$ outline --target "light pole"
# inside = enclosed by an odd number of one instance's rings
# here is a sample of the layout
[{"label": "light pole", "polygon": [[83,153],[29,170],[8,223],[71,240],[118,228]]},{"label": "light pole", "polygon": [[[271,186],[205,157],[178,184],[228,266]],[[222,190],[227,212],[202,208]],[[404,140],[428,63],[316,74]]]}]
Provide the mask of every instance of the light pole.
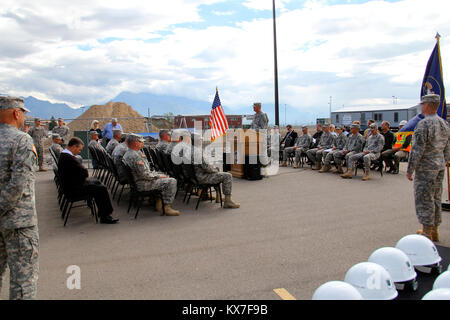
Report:
[{"label": "light pole", "polygon": [[276,13],[275,0],[273,0],[273,23],[274,45],[274,70],[275,102],[275,123],[278,127],[279,125],[279,105],[278,86],[278,76],[277,55],[277,48],[276,27]]}]

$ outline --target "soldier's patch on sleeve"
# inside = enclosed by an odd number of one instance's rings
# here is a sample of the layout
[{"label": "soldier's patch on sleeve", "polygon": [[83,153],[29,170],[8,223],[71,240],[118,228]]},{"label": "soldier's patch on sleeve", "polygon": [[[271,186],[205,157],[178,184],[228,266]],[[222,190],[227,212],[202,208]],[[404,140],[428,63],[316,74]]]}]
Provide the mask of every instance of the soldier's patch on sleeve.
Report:
[{"label": "soldier's patch on sleeve", "polygon": [[144,165],[144,162],[141,160],[140,160],[136,163],[139,165]]},{"label": "soldier's patch on sleeve", "polygon": [[36,148],[35,147],[33,143],[32,146],[32,150],[36,157],[38,157]]}]

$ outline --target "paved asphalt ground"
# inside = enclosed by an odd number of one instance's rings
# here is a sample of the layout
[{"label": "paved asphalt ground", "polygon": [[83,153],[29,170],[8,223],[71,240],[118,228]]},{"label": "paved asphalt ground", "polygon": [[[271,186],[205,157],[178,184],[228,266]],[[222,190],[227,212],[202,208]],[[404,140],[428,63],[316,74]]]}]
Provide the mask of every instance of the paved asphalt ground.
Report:
[{"label": "paved asphalt ground", "polygon": [[[281,168],[278,175],[256,181],[233,179],[233,198],[242,204],[240,209],[226,210],[214,203],[201,202],[199,210],[195,211],[195,200],[188,205],[183,203],[181,193],[173,206],[183,212],[180,217],[162,217],[150,207],[143,207],[137,220],[127,213],[127,195],[118,207],[116,201],[114,215],[121,219],[118,225],[96,225],[85,208],[73,209],[66,228],[60,218],[52,172],[37,173],[36,196],[40,235],[40,270],[38,299],[281,299],[272,290],[283,287],[297,299],[311,299],[314,290],[326,281],[343,279],[347,270],[353,265],[366,260],[373,251],[384,246],[394,246],[401,237],[415,232],[419,226],[415,215],[413,199],[413,185],[404,177],[406,163],[402,163],[400,175],[372,173],[373,180],[361,182],[362,171],[358,171],[358,177],[351,180],[345,180],[331,173],[320,174],[309,169]],[[81,290],[70,290],[66,288],[67,268],[70,264],[81,267]],[[440,245],[450,247],[450,213],[444,211]],[[8,277],[0,297],[4,299],[8,297]],[[448,200],[446,181],[442,200]]]}]

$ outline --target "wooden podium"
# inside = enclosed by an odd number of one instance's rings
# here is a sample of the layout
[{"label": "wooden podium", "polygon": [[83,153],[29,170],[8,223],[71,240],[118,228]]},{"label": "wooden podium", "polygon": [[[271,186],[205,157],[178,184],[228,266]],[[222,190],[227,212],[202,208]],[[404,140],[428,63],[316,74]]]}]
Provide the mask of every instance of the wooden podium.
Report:
[{"label": "wooden podium", "polygon": [[[261,145],[266,134],[250,129],[243,129],[238,131],[238,134],[234,133],[230,136],[226,136],[226,143],[234,145],[231,155],[230,173],[235,177],[240,178],[245,178],[245,166],[249,158],[253,156],[257,160],[260,150],[260,141]],[[224,159],[225,162],[228,159]]]}]

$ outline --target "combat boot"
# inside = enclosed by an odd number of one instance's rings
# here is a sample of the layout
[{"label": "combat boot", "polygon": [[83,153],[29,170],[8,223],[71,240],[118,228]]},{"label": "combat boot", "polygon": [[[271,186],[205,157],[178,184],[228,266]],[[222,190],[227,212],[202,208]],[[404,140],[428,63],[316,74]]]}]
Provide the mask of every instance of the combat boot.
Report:
[{"label": "combat boot", "polygon": [[431,234],[432,236],[432,241],[438,242],[440,241],[439,239],[438,226],[434,226],[433,225]]},{"label": "combat boot", "polygon": [[428,238],[433,241],[432,230],[433,232],[433,227],[428,227],[430,226],[423,225],[423,228],[417,231],[416,234],[422,235],[427,237]]},{"label": "combat boot", "polygon": [[287,167],[287,161],[282,161],[280,165],[280,167]]},{"label": "combat boot", "polygon": [[345,173],[340,176],[343,178],[348,179],[352,179],[353,177],[354,169],[348,169]]},{"label": "combat boot", "polygon": [[344,172],[342,168],[342,165],[338,165],[337,169],[335,173],[339,174],[343,174]]},{"label": "combat boot", "polygon": [[293,168],[299,168],[299,162],[297,161],[295,161],[293,165]]},{"label": "combat boot", "polygon": [[179,216],[181,214],[180,211],[173,209],[169,204],[165,204],[164,207],[165,215],[168,216]]},{"label": "combat boot", "polygon": [[328,172],[331,168],[331,165],[324,165],[319,172],[322,173]]},{"label": "combat boot", "polygon": [[47,170],[42,166],[40,166],[39,169],[40,172],[46,172]]},{"label": "combat boot", "polygon": [[312,170],[320,170],[321,166],[322,165],[318,162],[315,162],[312,168]]},{"label": "combat boot", "polygon": [[224,203],[223,208],[239,208],[240,206],[240,204],[235,202],[231,199],[231,195],[225,195],[225,199]]},{"label": "combat boot", "polygon": [[162,202],[161,198],[157,198],[155,204],[155,210],[161,213],[162,213]]},{"label": "combat boot", "polygon": [[365,181],[370,180],[371,176],[370,178],[370,170],[368,170],[370,169],[366,170],[364,176],[362,177],[362,181]]}]

